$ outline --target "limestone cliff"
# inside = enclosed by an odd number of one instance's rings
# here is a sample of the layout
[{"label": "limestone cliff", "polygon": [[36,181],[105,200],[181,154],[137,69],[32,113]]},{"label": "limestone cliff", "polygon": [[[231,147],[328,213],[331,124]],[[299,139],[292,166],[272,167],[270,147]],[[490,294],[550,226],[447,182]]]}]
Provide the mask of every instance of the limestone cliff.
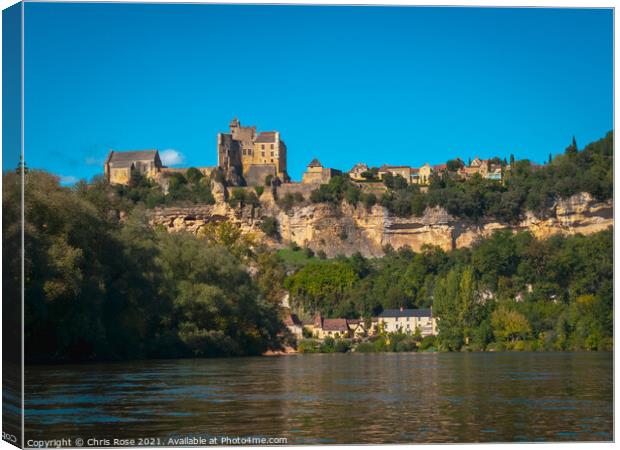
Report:
[{"label": "limestone cliff", "polygon": [[[340,207],[324,204],[307,204],[295,206],[286,212],[279,208],[267,192],[261,198],[261,207],[233,208],[219,199],[215,205],[159,208],[152,211],[151,223],[155,226],[162,226],[171,232],[186,231],[196,233],[206,224],[213,221],[229,221],[237,225],[245,232],[255,233],[261,240],[274,247],[284,246],[292,241],[301,246],[307,246],[316,251],[322,250],[330,257],[340,254],[349,255],[357,251],[367,256],[382,256],[384,246],[389,245],[396,249],[406,245],[417,251],[425,244],[437,245],[446,250],[472,245],[478,238],[489,235],[497,229],[530,230],[535,236],[545,238],[557,233],[570,234],[588,234],[603,230],[613,225],[613,205],[611,201],[598,203],[588,194],[579,194],[557,202],[547,213],[546,217],[539,217],[529,212],[519,224],[512,225],[491,221],[473,223],[453,217],[441,208],[427,209],[422,217],[399,218],[389,214],[385,208],[376,205],[368,210],[362,206],[354,207],[343,203]],[[279,224],[280,241],[269,239],[259,229],[263,218],[274,216]]]}]

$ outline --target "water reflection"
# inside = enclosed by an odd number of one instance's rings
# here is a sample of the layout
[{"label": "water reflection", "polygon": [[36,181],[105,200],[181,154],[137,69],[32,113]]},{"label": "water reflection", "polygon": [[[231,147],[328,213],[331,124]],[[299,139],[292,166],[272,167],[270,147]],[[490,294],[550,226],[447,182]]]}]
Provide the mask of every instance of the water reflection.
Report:
[{"label": "water reflection", "polygon": [[480,441],[551,441],[612,440],[612,353],[487,353],[483,354],[366,354],[310,355],[284,357],[163,361],[97,365],[32,367],[27,369],[26,437],[31,439],[71,437],[122,438],[183,436],[187,435],[287,437],[290,444],[319,443],[475,442]]}]

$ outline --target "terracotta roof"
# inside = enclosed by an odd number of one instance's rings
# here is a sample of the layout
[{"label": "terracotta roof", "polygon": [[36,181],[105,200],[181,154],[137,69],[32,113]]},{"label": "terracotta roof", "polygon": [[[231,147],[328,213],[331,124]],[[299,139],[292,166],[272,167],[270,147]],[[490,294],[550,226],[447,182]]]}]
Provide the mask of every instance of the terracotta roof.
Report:
[{"label": "terracotta roof", "polygon": [[447,164],[443,163],[445,164],[442,164],[434,165],[433,168],[434,171],[442,171],[447,169]]},{"label": "terracotta roof", "polygon": [[478,167],[484,162],[477,156],[471,161],[470,166],[471,167]]},{"label": "terracotta roof", "polygon": [[411,171],[413,173],[419,173],[420,169],[418,168],[413,168],[412,166]]},{"label": "terracotta roof", "polygon": [[274,131],[268,131],[266,132],[261,132],[258,136],[255,141],[257,143],[272,143],[276,142],[276,132]]},{"label": "terracotta roof", "polygon": [[308,165],[308,167],[323,167],[319,160],[316,158],[314,158]]},{"label": "terracotta roof", "polygon": [[350,171],[351,172],[353,172],[357,170],[363,171],[367,171],[368,170],[368,166],[364,163],[356,163]]},{"label": "terracotta roof", "polygon": [[296,314],[288,314],[284,319],[283,321],[286,326],[302,325],[301,324],[301,322]]},{"label": "terracotta roof", "polygon": [[323,324],[322,328],[326,331],[348,331],[347,319],[339,318],[334,319],[323,319]]},{"label": "terracotta roof", "polygon": [[384,165],[379,169],[385,171],[385,170],[400,169],[411,169],[411,167],[409,166],[399,165],[401,166],[388,165]]}]

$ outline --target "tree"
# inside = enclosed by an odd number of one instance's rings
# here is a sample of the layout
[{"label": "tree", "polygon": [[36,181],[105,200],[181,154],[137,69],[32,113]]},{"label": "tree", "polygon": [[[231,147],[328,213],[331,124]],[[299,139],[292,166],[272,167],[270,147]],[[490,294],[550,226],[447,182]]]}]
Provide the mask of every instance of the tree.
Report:
[{"label": "tree", "polygon": [[464,163],[459,159],[452,159],[454,160],[450,160],[446,163],[448,171],[455,172],[456,172],[461,169],[464,165]]},{"label": "tree", "polygon": [[178,234],[169,234],[163,240],[159,259],[169,294],[172,298],[174,314],[173,320],[178,328],[178,336],[185,346],[196,356],[254,355],[261,353],[271,346],[276,346],[277,334],[281,328],[276,307],[259,301],[258,290],[247,272],[237,261],[234,255],[223,247],[209,244],[206,240],[199,240],[190,235]]},{"label": "tree", "polygon": [[260,229],[268,236],[272,238],[276,238],[279,234],[278,229],[278,225],[277,220],[273,217],[266,217],[260,225]]},{"label": "tree", "polygon": [[434,313],[438,319],[438,339],[442,348],[453,351],[460,349],[464,342],[464,331],[461,319],[462,313],[459,296],[459,279],[460,275],[459,271],[453,269],[448,274],[446,278],[439,280],[435,288],[433,305],[434,307]]},{"label": "tree", "polygon": [[186,177],[187,181],[193,184],[198,184],[203,177],[204,175],[197,169],[193,167],[192,167],[188,169],[186,173]]},{"label": "tree", "polygon": [[575,137],[573,136],[571,144],[565,149],[565,153],[568,155],[573,155],[577,154],[578,150],[578,149]]},{"label": "tree", "polygon": [[360,174],[362,178],[363,178],[367,181],[371,181],[376,180],[376,172],[371,171],[373,170],[368,170],[366,171],[365,171]]},{"label": "tree", "polygon": [[517,340],[526,339],[529,337],[531,330],[529,323],[525,317],[520,313],[510,309],[506,305],[502,305],[491,314],[491,323],[496,339],[501,342],[508,342],[513,343]]}]

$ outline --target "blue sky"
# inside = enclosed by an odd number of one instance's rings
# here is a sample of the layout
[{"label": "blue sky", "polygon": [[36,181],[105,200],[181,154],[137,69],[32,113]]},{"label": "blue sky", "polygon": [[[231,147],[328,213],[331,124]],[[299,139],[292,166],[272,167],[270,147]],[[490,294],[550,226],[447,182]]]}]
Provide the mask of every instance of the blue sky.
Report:
[{"label": "blue sky", "polygon": [[101,164],[109,149],[172,149],[183,157],[182,166],[216,165],[216,132],[226,130],[233,116],[262,130],[279,130],[287,144],[289,174],[299,180],[306,164],[316,156],[326,165],[347,170],[360,160],[371,165],[440,163],[455,157],[514,156],[544,162],[549,154],[562,152],[574,134],[580,146],[601,137],[613,127],[613,18],[611,10],[557,9],[183,5],[28,3],[25,9],[25,144],[27,165],[56,173],[68,181],[101,173]]}]

